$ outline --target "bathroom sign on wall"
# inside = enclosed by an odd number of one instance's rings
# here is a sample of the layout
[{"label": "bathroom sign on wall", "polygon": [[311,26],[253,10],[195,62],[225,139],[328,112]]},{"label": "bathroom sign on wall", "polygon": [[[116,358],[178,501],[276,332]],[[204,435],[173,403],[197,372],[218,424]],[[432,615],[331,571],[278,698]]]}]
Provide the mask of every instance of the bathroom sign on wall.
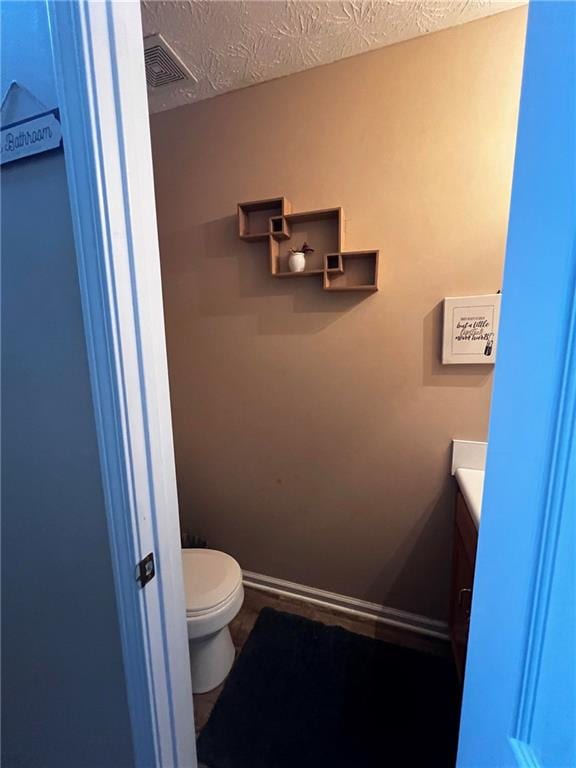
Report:
[{"label": "bathroom sign on wall", "polygon": [[60,123],[58,117],[58,110],[54,109],[4,126],[0,130],[0,165],[58,148],[62,145],[62,135]]},{"label": "bathroom sign on wall", "polygon": [[495,362],[500,311],[501,294],[490,294],[481,296],[444,298],[444,322],[442,360],[443,364],[483,364]]}]

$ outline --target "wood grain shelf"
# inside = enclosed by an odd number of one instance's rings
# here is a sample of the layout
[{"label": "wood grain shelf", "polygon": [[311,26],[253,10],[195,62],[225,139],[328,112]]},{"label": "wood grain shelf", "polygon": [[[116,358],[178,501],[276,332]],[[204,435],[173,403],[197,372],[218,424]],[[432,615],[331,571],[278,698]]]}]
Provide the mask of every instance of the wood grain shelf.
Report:
[{"label": "wood grain shelf", "polygon": [[324,271],[327,273],[343,273],[343,264],[342,255],[339,251],[338,253],[330,253],[325,254],[324,259]]},{"label": "wood grain shelf", "polygon": [[[378,274],[379,252],[374,250],[349,252],[343,251],[343,212],[341,207],[298,212],[292,212],[291,205],[285,197],[238,203],[238,225],[239,237],[247,242],[268,241],[270,271],[273,277],[284,278],[323,276],[323,289],[330,292],[343,291],[360,291],[373,292],[378,290]],[[305,241],[315,250],[306,256],[306,269],[302,272],[290,272],[288,262],[291,249],[300,247]]]},{"label": "wood grain shelf", "polygon": [[356,252],[343,252],[339,254],[341,258],[341,269],[324,269],[324,289],[328,291],[378,291],[378,273],[379,251],[358,251]]},{"label": "wood grain shelf", "polygon": [[307,277],[311,275],[324,275],[324,269],[307,269],[302,272],[295,272],[285,271],[274,274],[274,277],[279,278],[290,278]]},{"label": "wood grain shelf", "polygon": [[274,216],[269,219],[269,232],[274,238],[279,240],[288,239],[291,237],[291,229],[289,224],[284,216]]},{"label": "wood grain shelf", "polygon": [[281,197],[272,199],[239,203],[238,208],[239,237],[249,242],[262,241],[266,240],[271,232],[271,219],[281,218],[291,212],[291,206],[287,198]]}]

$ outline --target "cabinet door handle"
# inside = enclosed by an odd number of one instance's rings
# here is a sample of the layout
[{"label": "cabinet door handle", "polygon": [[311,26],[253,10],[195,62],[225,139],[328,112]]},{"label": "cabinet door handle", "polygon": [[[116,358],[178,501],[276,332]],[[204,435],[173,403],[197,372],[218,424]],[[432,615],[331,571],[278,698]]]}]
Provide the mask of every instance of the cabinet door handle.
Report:
[{"label": "cabinet door handle", "polygon": [[471,610],[471,600],[472,588],[463,588],[459,590],[458,597],[458,605],[462,607],[464,595],[468,594],[470,597],[468,604],[465,610],[467,618],[471,617],[470,616]]}]

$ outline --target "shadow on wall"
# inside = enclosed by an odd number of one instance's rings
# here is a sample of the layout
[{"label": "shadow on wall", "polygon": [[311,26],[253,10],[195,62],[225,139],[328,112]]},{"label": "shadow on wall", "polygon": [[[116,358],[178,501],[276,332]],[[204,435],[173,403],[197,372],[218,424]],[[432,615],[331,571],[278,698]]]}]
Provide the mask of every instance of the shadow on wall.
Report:
[{"label": "shadow on wall", "polygon": [[[407,595],[413,595],[411,611],[424,616],[433,616],[441,620],[447,620],[448,606],[449,580],[451,567],[453,515],[455,494],[454,483],[452,477],[447,477],[440,494],[425,512],[411,530],[403,537],[401,545],[387,564],[385,572],[374,582],[375,592],[381,595],[380,604],[401,609],[405,608]],[[436,602],[431,605],[429,586],[432,581],[439,587],[435,593]]]},{"label": "shadow on wall", "polygon": [[423,323],[422,341],[423,345],[423,375],[422,382],[424,386],[449,387],[481,387],[485,385],[493,371],[494,366],[490,364],[458,365],[443,365],[441,359],[443,327],[443,301],[440,301],[425,317]]},{"label": "shadow on wall", "polygon": [[[188,316],[178,318],[185,328],[192,322],[194,317],[252,317],[256,319],[258,333],[264,335],[316,334],[365,301],[371,298],[374,294],[357,293],[329,294],[322,289],[322,275],[307,278],[283,279],[274,278],[270,272],[267,242],[246,243],[238,239],[236,216],[227,216],[162,237],[162,269],[166,279],[163,284],[171,290],[173,284],[177,284],[177,291],[187,291],[188,300],[182,303],[187,307]],[[282,301],[261,301],[269,298],[278,298]],[[288,310],[287,301],[292,305]],[[166,300],[166,310],[170,309]]]}]

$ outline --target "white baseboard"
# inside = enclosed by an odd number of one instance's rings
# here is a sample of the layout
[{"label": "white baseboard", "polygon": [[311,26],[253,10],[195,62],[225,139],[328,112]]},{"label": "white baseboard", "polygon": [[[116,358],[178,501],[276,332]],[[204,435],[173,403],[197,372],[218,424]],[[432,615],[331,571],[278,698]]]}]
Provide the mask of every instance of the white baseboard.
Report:
[{"label": "white baseboard", "polygon": [[243,571],[243,583],[247,587],[280,595],[293,597],[306,602],[358,617],[367,618],[380,623],[397,627],[422,635],[428,636],[447,641],[449,640],[448,627],[447,623],[416,614],[307,586],[248,571]]}]

